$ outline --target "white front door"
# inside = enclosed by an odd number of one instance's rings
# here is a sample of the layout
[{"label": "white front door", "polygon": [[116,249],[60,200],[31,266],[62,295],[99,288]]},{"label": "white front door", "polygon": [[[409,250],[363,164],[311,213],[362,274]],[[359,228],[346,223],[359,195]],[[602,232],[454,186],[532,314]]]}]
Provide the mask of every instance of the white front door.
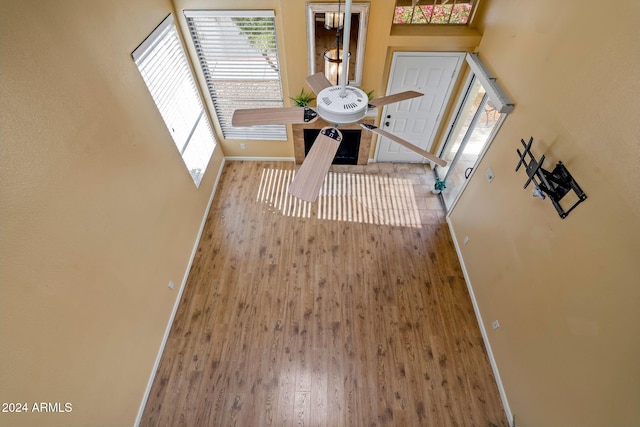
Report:
[{"label": "white front door", "polygon": [[[393,58],[386,96],[408,90],[414,90],[425,94],[424,96],[388,105],[383,108],[380,127],[385,130],[427,151],[431,148],[447,102],[450,96],[464,58],[464,53],[441,53],[395,52]],[[422,156],[384,137],[378,137],[376,160],[380,162],[398,162],[421,163],[426,161]]]}]

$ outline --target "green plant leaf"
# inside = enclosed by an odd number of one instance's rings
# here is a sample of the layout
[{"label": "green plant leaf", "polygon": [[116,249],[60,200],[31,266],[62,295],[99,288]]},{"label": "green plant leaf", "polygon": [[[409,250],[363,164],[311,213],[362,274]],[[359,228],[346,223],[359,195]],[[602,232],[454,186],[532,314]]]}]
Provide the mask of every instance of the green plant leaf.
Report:
[{"label": "green plant leaf", "polygon": [[372,90],[366,93],[369,101],[373,99],[373,96],[374,90]]},{"label": "green plant leaf", "polygon": [[300,92],[299,94],[294,97],[290,97],[291,100],[298,106],[303,107],[308,106],[310,102],[316,99],[313,95],[312,93],[306,93],[303,88]]}]

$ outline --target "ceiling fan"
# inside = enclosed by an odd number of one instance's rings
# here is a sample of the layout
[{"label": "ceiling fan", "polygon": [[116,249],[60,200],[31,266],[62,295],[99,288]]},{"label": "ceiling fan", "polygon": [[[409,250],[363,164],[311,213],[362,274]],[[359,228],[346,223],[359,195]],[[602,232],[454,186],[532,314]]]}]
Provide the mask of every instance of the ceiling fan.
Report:
[{"label": "ceiling fan", "polygon": [[[347,85],[347,73],[342,73],[341,85],[332,85],[322,72],[307,77],[306,81],[318,98],[316,109],[296,107],[246,109],[235,110],[232,119],[232,126],[248,126],[274,124],[298,124],[314,122],[319,117],[335,125],[322,128],[289,187],[289,193],[293,196],[312,203],[316,200],[342,139],[342,134],[338,129],[339,125],[356,123],[365,117],[369,109],[422,96],[422,92],[406,91],[369,100],[367,94],[359,88]],[[359,123],[364,129],[385,137],[419,154],[432,162],[444,167],[447,163],[443,160],[400,138],[373,125]],[[345,6],[343,52],[348,52],[351,20],[351,0],[347,0]]]}]

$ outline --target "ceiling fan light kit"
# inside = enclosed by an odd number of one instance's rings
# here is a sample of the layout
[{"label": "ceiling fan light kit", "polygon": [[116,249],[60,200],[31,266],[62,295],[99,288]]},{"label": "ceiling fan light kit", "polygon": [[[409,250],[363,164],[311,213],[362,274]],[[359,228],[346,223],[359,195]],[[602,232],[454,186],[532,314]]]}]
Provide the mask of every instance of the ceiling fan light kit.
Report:
[{"label": "ceiling fan light kit", "polygon": [[340,86],[332,86],[324,89],[317,95],[317,111],[320,117],[329,123],[340,124],[347,124],[356,122],[364,118],[367,113],[368,107],[368,97],[366,93],[360,89],[352,86],[347,86],[343,97],[341,93],[342,91]]},{"label": "ceiling fan light kit", "polygon": [[[357,123],[366,116],[369,109],[424,96],[418,91],[405,91],[369,100],[367,94],[359,88],[347,85],[347,72],[341,74],[341,84],[333,86],[324,73],[317,73],[307,77],[307,82],[317,97],[316,111],[306,106],[303,112],[300,107],[279,108],[239,109],[234,111],[232,122],[233,126],[249,126],[270,124],[307,123],[317,120],[317,115],[334,126],[322,129],[294,177],[288,192],[298,198],[311,203],[316,201],[325,179],[342,139],[342,133],[336,128],[340,125]],[[387,138],[419,154],[428,160],[441,166],[446,166],[446,162],[411,143],[374,126],[364,125],[363,129]],[[347,0],[344,15],[344,37],[343,52],[348,52],[351,17],[351,0]]]}]

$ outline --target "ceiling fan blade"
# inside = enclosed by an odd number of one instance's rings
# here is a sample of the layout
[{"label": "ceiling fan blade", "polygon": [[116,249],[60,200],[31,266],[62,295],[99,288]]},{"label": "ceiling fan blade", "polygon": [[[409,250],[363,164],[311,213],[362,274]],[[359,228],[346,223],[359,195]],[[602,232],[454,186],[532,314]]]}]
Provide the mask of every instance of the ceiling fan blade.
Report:
[{"label": "ceiling fan blade", "polygon": [[367,124],[360,124],[363,128],[394,141],[407,148],[419,154],[424,157],[428,160],[442,167],[446,167],[447,162],[432,154],[414,145],[403,139],[398,137],[375,126]]},{"label": "ceiling fan blade", "polygon": [[310,123],[318,119],[318,115],[314,110],[308,107],[287,107],[283,108],[269,108],[247,109],[238,109],[234,111],[232,118],[232,126],[251,126],[260,125],[279,124]]},{"label": "ceiling fan blade", "polygon": [[332,86],[332,85],[323,73],[319,72],[309,76],[305,79],[315,94],[317,95],[324,89]]},{"label": "ceiling fan blade", "polygon": [[405,91],[399,93],[387,96],[380,97],[369,101],[369,104],[378,107],[397,102],[417,97],[425,95],[421,93],[414,91]]},{"label": "ceiling fan blade", "polygon": [[339,146],[342,139],[342,133],[336,129],[331,127],[325,127],[319,133],[301,166],[296,173],[288,190],[291,195],[311,203],[316,201],[325,178],[332,163]]}]

